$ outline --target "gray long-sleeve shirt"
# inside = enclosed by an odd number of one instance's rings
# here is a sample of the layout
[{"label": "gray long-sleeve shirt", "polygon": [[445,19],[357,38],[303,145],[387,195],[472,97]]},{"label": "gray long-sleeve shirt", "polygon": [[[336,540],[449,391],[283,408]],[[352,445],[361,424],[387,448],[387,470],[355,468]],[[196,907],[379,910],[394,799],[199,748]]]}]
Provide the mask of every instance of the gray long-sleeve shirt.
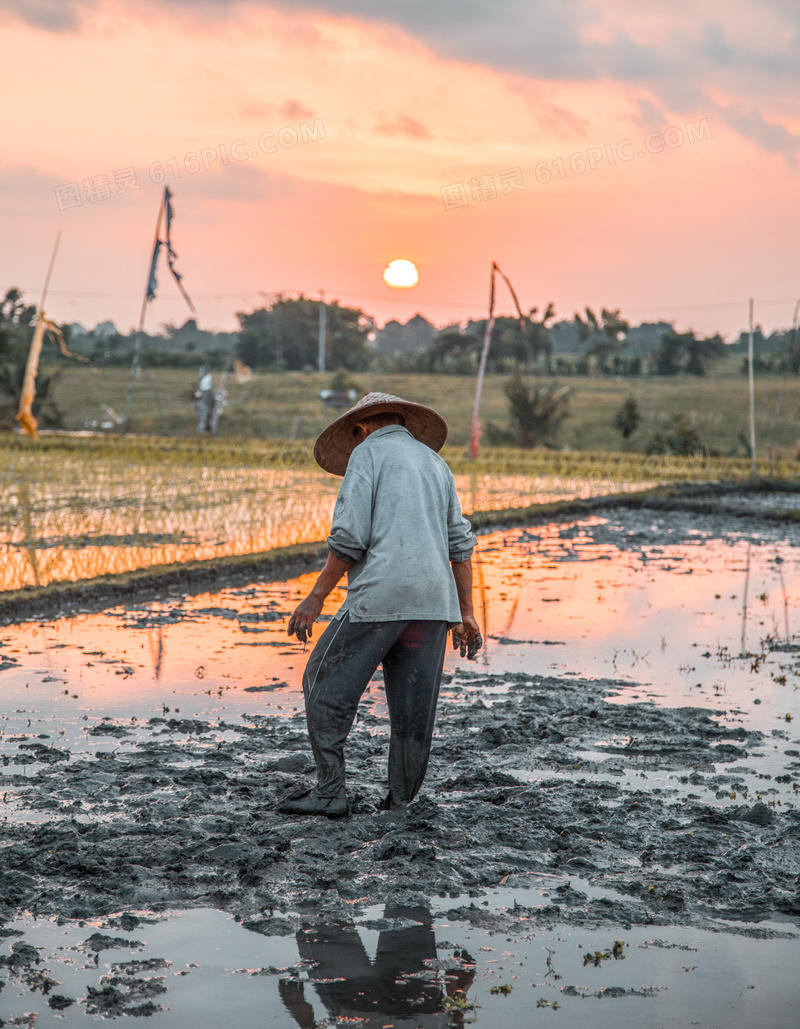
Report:
[{"label": "gray long-sleeve shirt", "polygon": [[356,622],[419,619],[444,620],[454,625],[461,621],[457,592],[449,563],[469,560],[477,540],[462,513],[451,471],[439,456],[400,425],[389,425],[372,432],[353,452],[337,498],[328,546],[337,557],[352,563],[348,571],[348,595],[336,618],[346,612]]}]

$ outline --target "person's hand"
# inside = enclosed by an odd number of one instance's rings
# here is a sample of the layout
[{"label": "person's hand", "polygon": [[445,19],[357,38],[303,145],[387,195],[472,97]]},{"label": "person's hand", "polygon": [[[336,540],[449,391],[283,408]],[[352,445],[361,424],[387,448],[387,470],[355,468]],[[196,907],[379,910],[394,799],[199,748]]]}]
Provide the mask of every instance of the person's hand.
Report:
[{"label": "person's hand", "polygon": [[483,645],[482,637],[479,626],[473,615],[466,615],[460,624],[453,628],[452,635],[453,649],[460,650],[460,656],[465,657],[469,660],[474,660],[478,651]]},{"label": "person's hand", "polygon": [[287,631],[288,635],[296,635],[298,640],[305,644],[312,637],[314,621],[319,617],[322,609],[322,601],[316,598],[313,594],[309,594],[297,607],[290,618]]}]

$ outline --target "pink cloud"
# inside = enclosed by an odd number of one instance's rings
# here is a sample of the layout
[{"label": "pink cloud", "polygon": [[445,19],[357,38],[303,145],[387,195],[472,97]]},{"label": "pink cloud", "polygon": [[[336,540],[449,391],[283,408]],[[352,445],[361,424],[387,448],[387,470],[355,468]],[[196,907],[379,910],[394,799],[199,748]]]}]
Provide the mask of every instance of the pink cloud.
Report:
[{"label": "pink cloud", "polygon": [[432,138],[431,132],[418,120],[403,114],[399,114],[393,118],[381,121],[376,126],[375,131],[380,134],[388,136],[403,136],[415,140],[428,140]]}]

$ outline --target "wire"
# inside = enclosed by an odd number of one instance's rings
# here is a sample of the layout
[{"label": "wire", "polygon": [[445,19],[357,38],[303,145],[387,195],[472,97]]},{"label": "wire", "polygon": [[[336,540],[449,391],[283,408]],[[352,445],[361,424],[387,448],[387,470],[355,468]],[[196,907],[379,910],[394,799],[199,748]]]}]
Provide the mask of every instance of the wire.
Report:
[{"label": "wire", "polygon": [[[642,312],[657,310],[672,311],[684,311],[746,308],[748,302],[746,300],[717,303],[686,305],[668,305],[653,303],[643,306],[626,307],[625,311]],[[304,293],[304,290],[285,289],[283,290],[261,290],[231,293],[220,293],[194,294],[197,298],[203,300],[250,299],[256,297],[269,297],[294,293]],[[49,295],[64,297],[88,299],[130,299],[137,298],[138,294],[99,293],[78,291],[51,290]],[[429,298],[416,298],[415,302],[420,305],[428,304],[436,307],[470,308],[485,310],[485,304],[468,302],[441,301]],[[389,300],[390,296],[352,292],[345,290],[327,289],[326,292],[363,300]],[[760,307],[794,303],[795,297],[757,300]],[[161,293],[159,299],[180,299],[180,294]],[[565,309],[573,307],[582,308],[585,304],[562,304]],[[24,292],[32,292],[29,288],[19,287]]]}]

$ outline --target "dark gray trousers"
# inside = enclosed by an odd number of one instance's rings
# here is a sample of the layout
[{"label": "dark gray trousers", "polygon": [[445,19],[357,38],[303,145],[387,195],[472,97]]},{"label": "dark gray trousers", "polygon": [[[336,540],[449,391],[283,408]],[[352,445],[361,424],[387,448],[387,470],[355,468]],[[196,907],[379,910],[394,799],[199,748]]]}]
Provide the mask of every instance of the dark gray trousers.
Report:
[{"label": "dark gray trousers", "polygon": [[448,631],[448,622],[427,620],[378,622],[353,622],[346,614],[331,622],[317,643],[309,659],[303,679],[307,724],[318,773],[317,791],[321,797],[334,797],[345,790],[344,745],[355,717],[360,699],[379,664],[383,665],[385,691],[389,710],[391,730],[388,770],[389,796],[393,806],[409,803],[421,787],[427,768]]}]

